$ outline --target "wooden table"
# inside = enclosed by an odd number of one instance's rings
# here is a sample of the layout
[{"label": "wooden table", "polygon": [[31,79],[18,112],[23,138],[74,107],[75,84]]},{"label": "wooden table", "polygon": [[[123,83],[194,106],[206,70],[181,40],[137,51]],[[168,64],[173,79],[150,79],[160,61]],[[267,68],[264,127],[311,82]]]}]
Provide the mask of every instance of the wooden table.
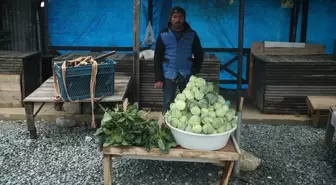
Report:
[{"label": "wooden table", "polygon": [[324,113],[325,112],[329,110],[331,106],[335,106],[336,104],[336,96],[307,96],[306,102],[308,106],[308,116],[312,116],[313,126],[317,127],[318,126],[320,122],[321,116],[325,116]]},{"label": "wooden table", "polygon": [[104,185],[112,185],[112,157],[119,157],[137,159],[153,160],[170,161],[194,162],[203,163],[217,163],[226,164],[223,168],[223,173],[220,185],[227,185],[231,176],[232,171],[235,161],[239,160],[240,154],[240,150],[233,136],[232,135],[226,146],[220,150],[214,151],[200,151],[185,149],[181,147],[173,148],[170,150],[169,154],[163,154],[157,149],[153,149],[148,153],[144,147],[107,147],[103,148],[104,160]]},{"label": "wooden table", "polygon": [[334,106],[335,107],[330,107],[329,112],[328,120],[326,128],[325,139],[325,143],[328,148],[330,148],[332,145],[333,138],[335,130],[335,128],[333,124],[332,123],[332,114],[336,111],[336,107]]},{"label": "wooden table", "polygon": [[[23,100],[26,114],[27,122],[28,129],[30,133],[30,138],[35,139],[37,138],[37,134],[34,119],[42,108],[45,103],[68,102],[61,99],[57,101],[53,99],[55,91],[54,88],[53,77],[48,78],[42,85],[27,97]],[[115,86],[114,95],[105,97],[95,102],[100,103],[121,102],[124,100],[129,84],[131,77],[120,73],[116,73],[115,78]],[[34,103],[42,103],[38,110],[34,114]],[[78,101],[81,102],[91,102],[90,98]]]}]

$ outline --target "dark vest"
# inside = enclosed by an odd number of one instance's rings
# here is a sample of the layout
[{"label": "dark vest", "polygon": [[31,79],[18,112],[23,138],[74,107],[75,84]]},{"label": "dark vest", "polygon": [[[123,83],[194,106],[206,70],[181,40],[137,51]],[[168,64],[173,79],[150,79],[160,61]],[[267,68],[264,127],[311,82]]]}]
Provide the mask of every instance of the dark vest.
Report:
[{"label": "dark vest", "polygon": [[165,51],[163,65],[163,69],[164,77],[168,79],[175,79],[179,73],[185,77],[191,75],[192,67],[192,45],[195,33],[190,31],[181,33],[179,36],[170,29],[168,32],[162,32],[161,35],[162,40],[165,46]]}]

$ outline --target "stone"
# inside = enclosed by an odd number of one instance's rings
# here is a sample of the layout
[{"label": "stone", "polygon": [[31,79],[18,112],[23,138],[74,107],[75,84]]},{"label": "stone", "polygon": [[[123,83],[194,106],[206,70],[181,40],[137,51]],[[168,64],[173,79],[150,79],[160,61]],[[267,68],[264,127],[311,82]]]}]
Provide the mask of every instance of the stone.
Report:
[{"label": "stone", "polygon": [[241,154],[240,166],[240,170],[244,172],[250,172],[256,170],[259,165],[260,165],[261,161],[262,160],[257,157],[256,157],[252,154],[241,149],[242,153]]},{"label": "stone", "polygon": [[73,127],[76,125],[76,121],[74,120],[63,117],[57,117],[56,120],[56,125],[60,127],[68,128]]}]

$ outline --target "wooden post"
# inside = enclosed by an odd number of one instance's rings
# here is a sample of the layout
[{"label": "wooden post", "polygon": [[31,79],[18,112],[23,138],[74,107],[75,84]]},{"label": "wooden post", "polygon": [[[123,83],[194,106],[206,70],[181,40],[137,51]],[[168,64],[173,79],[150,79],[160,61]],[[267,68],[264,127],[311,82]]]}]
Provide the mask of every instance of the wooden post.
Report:
[{"label": "wooden post", "polygon": [[112,185],[112,157],[109,155],[104,155],[104,185]]},{"label": "wooden post", "polygon": [[35,126],[34,113],[34,103],[30,102],[29,103],[25,103],[24,105],[26,114],[27,124],[28,130],[30,133],[30,138],[33,139],[37,139],[37,131]]},{"label": "wooden post", "polygon": [[140,63],[139,59],[140,45],[140,0],[134,0],[133,11],[134,18],[133,23],[133,76],[132,80],[134,85],[133,95],[135,104],[137,104],[139,107],[139,103],[140,95],[139,97],[140,91],[139,93],[140,87],[140,67],[139,63]]}]

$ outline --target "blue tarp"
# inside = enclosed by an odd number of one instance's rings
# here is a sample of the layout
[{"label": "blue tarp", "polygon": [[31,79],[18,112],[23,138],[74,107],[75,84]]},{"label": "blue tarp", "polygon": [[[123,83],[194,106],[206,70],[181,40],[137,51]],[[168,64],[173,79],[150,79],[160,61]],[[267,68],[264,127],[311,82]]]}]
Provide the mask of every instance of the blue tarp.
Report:
[{"label": "blue tarp", "polygon": [[[114,1],[108,0],[49,0],[49,30],[52,46],[110,46],[131,47],[133,42],[133,0]],[[169,10],[173,5],[179,5],[186,9],[187,16],[187,20],[198,34],[201,40],[203,47],[210,48],[238,48],[238,0],[234,4],[229,5],[229,1],[215,0],[155,0],[153,6],[153,27],[156,37],[160,29],[164,28],[168,20]],[[244,47],[249,48],[252,42],[261,41],[288,41],[291,9],[282,9],[280,0],[269,1],[259,0],[251,0],[246,1],[245,12]],[[331,53],[333,49],[334,39],[336,39],[336,10],[336,1],[330,0],[311,0],[309,8],[307,42],[314,43],[325,44],[327,52]],[[143,39],[148,21],[148,4],[147,0],[141,0],[141,40]],[[215,53],[224,64],[235,55],[234,53]],[[222,70],[221,75],[221,80],[233,80],[236,78]],[[224,88],[235,89],[236,84],[228,85],[220,85]],[[246,58],[243,65],[243,78],[246,78]],[[236,71],[238,65],[235,63],[229,66],[232,71]],[[299,21],[297,38],[300,39],[300,29],[301,21]],[[243,88],[247,88],[246,84]]]}]

